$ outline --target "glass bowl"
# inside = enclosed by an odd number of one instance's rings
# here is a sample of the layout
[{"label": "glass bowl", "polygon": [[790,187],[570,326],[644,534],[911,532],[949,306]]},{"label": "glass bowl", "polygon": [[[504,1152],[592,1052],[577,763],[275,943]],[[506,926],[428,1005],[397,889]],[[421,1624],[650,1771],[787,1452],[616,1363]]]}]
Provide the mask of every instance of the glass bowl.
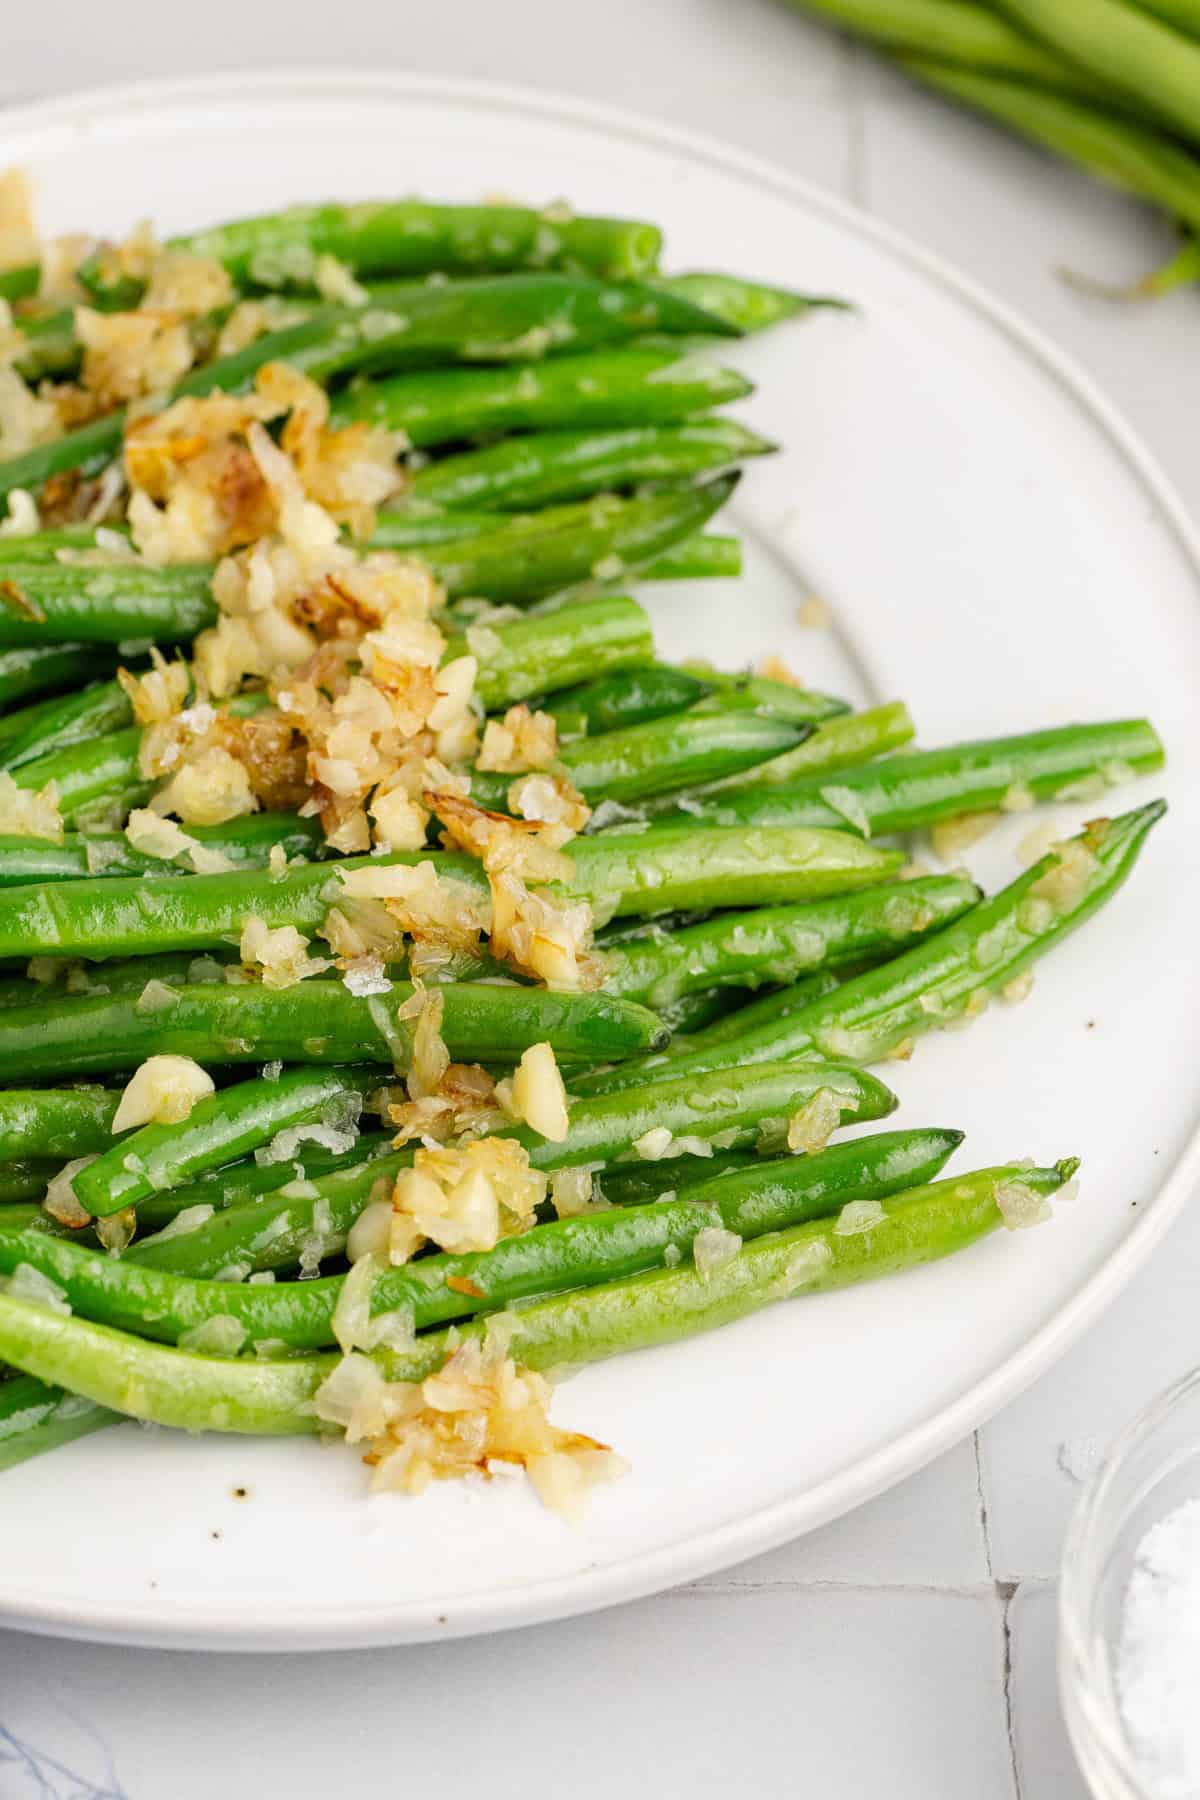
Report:
[{"label": "glass bowl", "polygon": [[1097,1800],[1160,1800],[1161,1790],[1147,1784],[1123,1721],[1117,1698],[1116,1671],[1125,1596],[1138,1547],[1149,1528],[1181,1505],[1200,1498],[1200,1368],[1164,1392],[1121,1433],[1081,1495],[1067,1534],[1059,1590],[1059,1683],[1066,1724],[1078,1762]]}]

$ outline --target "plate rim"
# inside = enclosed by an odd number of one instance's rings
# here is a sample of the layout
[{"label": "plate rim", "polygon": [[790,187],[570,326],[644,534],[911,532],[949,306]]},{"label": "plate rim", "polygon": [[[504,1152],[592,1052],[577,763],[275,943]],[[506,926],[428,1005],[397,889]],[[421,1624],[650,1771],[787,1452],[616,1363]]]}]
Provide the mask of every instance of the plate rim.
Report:
[{"label": "plate rim", "polygon": [[[1120,1245],[1025,1342],[959,1396],[817,1486],[653,1550],[567,1575],[435,1601],[391,1601],[380,1607],[288,1605],[244,1629],[224,1610],[170,1622],[166,1602],[125,1602],[119,1608],[0,1597],[0,1625],[36,1633],[152,1647],[272,1652],[372,1647],[473,1635],[572,1617],[656,1593],[770,1550],[871,1500],[964,1439],[1051,1367],[1113,1301],[1162,1239],[1200,1180],[1199,1126]],[[273,97],[426,99],[510,111],[633,141],[744,177],[845,228],[959,300],[1039,365],[1094,422],[1134,475],[1175,537],[1200,587],[1200,533],[1157,458],[1081,364],[1020,313],[952,264],[860,207],[772,161],[705,133],[553,89],[429,72],[279,66],[261,70],[146,79],[77,90],[0,109],[0,139],[73,123],[84,131],[108,113],[158,109],[168,102]]]}]

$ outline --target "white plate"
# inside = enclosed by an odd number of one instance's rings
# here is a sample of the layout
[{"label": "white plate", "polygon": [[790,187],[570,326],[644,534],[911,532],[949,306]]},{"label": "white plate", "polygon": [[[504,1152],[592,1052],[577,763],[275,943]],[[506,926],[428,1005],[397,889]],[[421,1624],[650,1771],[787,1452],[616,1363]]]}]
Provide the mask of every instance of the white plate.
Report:
[{"label": "white plate", "polygon": [[[646,1593],[765,1549],[855,1506],[949,1446],[1046,1368],[1128,1279],[1189,1195],[1197,1169],[1200,1027],[1194,947],[1200,892],[1196,709],[1200,672],[1197,546],[1161,476],[1086,381],[1048,345],[957,276],[835,200],[722,146],[568,101],[445,80],[337,74],[162,83],[10,113],[0,128],[0,163],[24,161],[37,175],[47,227],[123,230],[141,215],[174,229],[304,198],[412,191],[465,199],[496,191],[661,219],[673,268],[714,265],[855,299],[858,316],[821,315],[730,352],[762,383],[746,414],[787,447],[744,481],[737,514],[754,547],[744,582],[652,591],[665,646],[742,662],[776,648],[812,678],[860,698],[905,695],[926,740],[1152,711],[1173,752],[1170,776],[1130,791],[1128,805],[1164,788],[1174,803],[1133,884],[1044,968],[1029,1002],[922,1046],[914,1062],[888,1069],[904,1103],[898,1121],[968,1127],[964,1167],[1021,1154],[1084,1156],[1083,1197],[1043,1230],[995,1238],[953,1261],[886,1284],[778,1308],[706,1339],[585,1371],[560,1390],[555,1417],[611,1441],[633,1461],[632,1478],[600,1493],[583,1528],[567,1528],[513,1482],[440,1488],[418,1501],[367,1497],[355,1456],[311,1444],[175,1438],[123,1426],[0,1479],[0,1617],[24,1628],[152,1644],[287,1649],[417,1640],[545,1620]],[[973,859],[989,883],[1007,878],[1022,825],[1014,821]],[[802,631],[795,618],[807,581],[833,606],[837,633]],[[1066,826],[1089,809],[1060,808]]]}]

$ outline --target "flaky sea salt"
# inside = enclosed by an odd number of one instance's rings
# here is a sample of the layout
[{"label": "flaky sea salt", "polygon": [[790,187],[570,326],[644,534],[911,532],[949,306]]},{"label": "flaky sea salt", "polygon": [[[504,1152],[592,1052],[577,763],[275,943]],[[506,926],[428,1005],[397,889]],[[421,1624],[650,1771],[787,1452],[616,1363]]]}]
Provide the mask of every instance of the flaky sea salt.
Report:
[{"label": "flaky sea salt", "polygon": [[1200,1548],[1200,1500],[1193,1500],[1173,1511],[1151,1528],[1139,1542],[1125,1598],[1116,1661],[1116,1687],[1120,1709],[1146,1793],[1156,1800],[1194,1800],[1200,1793]]}]

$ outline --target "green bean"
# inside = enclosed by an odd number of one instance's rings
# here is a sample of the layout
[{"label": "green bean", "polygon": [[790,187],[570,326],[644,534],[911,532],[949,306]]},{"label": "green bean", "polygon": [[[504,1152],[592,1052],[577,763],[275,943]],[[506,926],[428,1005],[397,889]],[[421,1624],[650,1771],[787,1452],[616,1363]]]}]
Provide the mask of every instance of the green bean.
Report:
[{"label": "green bean", "polygon": [[103,681],[77,692],[26,710],[38,715],[27,720],[25,730],[9,739],[0,749],[0,769],[13,770],[38,757],[69,748],[119,730],[132,723],[132,707],[127,695],[117,681]]},{"label": "green bean", "polygon": [[[137,1208],[138,1230],[158,1234],[183,1212],[199,1207],[218,1212],[248,1204],[297,1181],[316,1181],[345,1169],[360,1169],[364,1163],[392,1153],[394,1131],[361,1132],[352,1147],[337,1153],[305,1140],[298,1144],[294,1155],[283,1161],[261,1163],[252,1157],[211,1170],[184,1186],[142,1199]],[[137,1260],[159,1241],[157,1237],[139,1236],[125,1254]]]},{"label": "green bean", "polygon": [[[886,1116],[896,1105],[895,1096],[881,1082],[861,1072],[823,1064],[758,1066],[733,1083],[726,1074],[698,1081],[657,1080],[640,1090],[572,1103],[566,1140],[556,1143],[542,1139],[527,1127],[507,1127],[493,1135],[513,1139],[526,1149],[532,1167],[547,1171],[639,1157],[635,1146],[649,1134],[664,1131],[686,1146],[713,1140],[742,1147],[756,1143],[764,1125],[779,1126],[824,1087],[839,1101],[842,1124],[865,1122]],[[178,1236],[136,1243],[124,1254],[143,1265],[204,1278],[229,1268],[282,1269],[294,1265],[315,1243],[323,1257],[337,1252],[379,1183],[389,1187],[399,1170],[412,1164],[413,1150],[405,1150],[309,1183],[292,1183],[249,1204],[225,1209]]]},{"label": "green bean", "polygon": [[786,986],[752,1000],[719,1020],[672,1042],[669,1049],[673,1056],[727,1044],[764,1026],[791,1016],[817,999],[833,992],[841,983],[838,976],[826,969],[800,978]]},{"label": "green bean", "polygon": [[[530,600],[593,577],[614,579],[650,561],[676,541],[690,536],[729,499],[735,478],[722,477],[704,484],[629,500],[605,496],[546,514],[532,529],[518,521],[475,536],[427,546],[424,557],[451,596],[483,593],[495,601]],[[80,568],[37,562],[3,564],[0,579],[0,643],[46,643],[67,637],[111,644],[146,638],[169,642],[191,637],[214,621],[217,613],[209,591],[210,571],[200,566]],[[373,542],[386,548],[389,533],[385,519]]]},{"label": "green bean", "polygon": [[189,952],[121,959],[86,964],[74,959],[40,958],[36,976],[18,975],[0,978],[0,1008],[32,1004],[44,999],[87,993],[110,994],[123,991],[140,994],[148,982],[156,980],[168,984],[180,984],[192,979],[225,980],[225,965],[241,968],[235,953],[226,949],[219,957],[211,952],[200,962]]},{"label": "green bean", "polygon": [[596,493],[630,488],[640,483],[686,480],[774,450],[775,446],[733,419],[699,418],[671,426],[625,424],[602,430],[547,431],[503,439],[493,444],[437,459],[412,474],[409,490],[414,499],[449,508],[478,506],[518,509],[587,498]]},{"label": "green bean", "polygon": [[[619,1279],[689,1253],[700,1230],[723,1229],[748,1240],[837,1212],[848,1202],[886,1198],[938,1173],[962,1139],[961,1132],[892,1132],[700,1183],[673,1200],[543,1223],[484,1252],[434,1255],[376,1277],[369,1302],[374,1316],[406,1309],[418,1329],[534,1296]],[[11,1274],[21,1263],[32,1267],[62,1287],[76,1314],[168,1343],[216,1318],[231,1318],[241,1326],[248,1346],[264,1342],[311,1350],[334,1342],[333,1317],[345,1281],[342,1276],[263,1287],[189,1278],[107,1257],[35,1227],[0,1231],[0,1271]]]},{"label": "green bean", "polygon": [[[821,721],[811,737],[794,749],[756,767],[694,792],[697,801],[748,788],[758,789],[791,782],[821,770],[846,768],[882,756],[910,741],[915,729],[905,704],[898,702]],[[647,810],[653,814],[670,808],[670,802],[661,802]]]},{"label": "green bean", "polygon": [[[670,825],[609,830],[573,841],[571,851],[576,870],[569,891],[590,901],[599,924],[612,917],[806,900],[872,885],[895,874],[902,860],[899,852],[887,852],[843,832],[772,830],[731,831],[703,825],[688,829]],[[6,954],[7,933],[0,929],[0,953]],[[0,896],[0,928],[5,912]],[[872,861],[862,854],[872,850]]]},{"label": "green bean", "polygon": [[[396,1017],[398,1007],[414,992],[410,983],[394,983],[388,996],[356,996],[339,980],[309,979],[284,990],[255,985],[186,984],[148,1002],[125,994],[73,997],[5,1009],[0,1015],[0,1078],[51,1079],[73,1074],[128,1070],[150,1055],[176,1054],[218,1064],[237,1064],[274,1059],[320,1063],[405,1063],[411,1049],[411,1024]],[[564,994],[536,988],[478,983],[441,985],[444,1010],[442,1033],[454,1060],[501,1064],[514,1063],[528,1046],[547,1040],[562,1061],[604,1060],[642,1053],[667,1041],[658,1018],[637,1004],[600,994]]]},{"label": "green bean", "polygon": [[[551,348],[599,348],[651,330],[671,334],[737,332],[687,299],[635,282],[611,283],[584,276],[544,273],[472,278],[443,284],[395,283],[374,288],[364,307],[315,307],[307,318],[261,337],[247,348],[194,369],[172,389],[169,398],[245,388],[264,364],[274,361],[288,362],[321,383],[362,370],[381,370],[453,362],[501,362],[537,358]],[[39,486],[53,475],[77,468],[94,470],[118,453],[124,429],[124,412],[118,410],[0,465],[0,493]]]},{"label": "green bean", "polygon": [[270,1143],[278,1134],[299,1126],[340,1127],[356,1119],[364,1089],[374,1079],[301,1068],[241,1082],[197,1102],[184,1121],[148,1124],[124,1137],[74,1176],[72,1186],[77,1199],[92,1215],[104,1217],[165,1190],[180,1187],[198,1176]]},{"label": "green bean", "polygon": [[[620,278],[645,274],[656,266],[662,233],[649,223],[591,216],[560,217],[557,211],[506,205],[446,205],[404,200],[302,206],[239,220],[169,240],[169,246],[219,261],[238,283],[270,288],[312,285],[318,256],[329,255],[348,265],[360,278],[557,268]],[[79,277],[99,293],[112,292],[113,278],[102,251],[83,265]],[[116,298],[125,306],[137,305],[138,289],[119,285]]]},{"label": "green bean", "polygon": [[609,673],[636,667],[653,657],[653,640],[649,617],[635,600],[621,596],[602,596],[574,603],[570,609],[524,617],[502,625],[468,627],[467,634],[449,639],[444,656],[447,662],[471,650],[472,639],[477,646],[479,663],[474,690],[486,708],[492,711],[558,688],[569,687],[591,673]]},{"label": "green bean", "polygon": [[43,1383],[32,1377],[19,1376],[0,1382],[0,1471],[47,1451],[57,1448],[116,1422],[116,1415],[82,1397]]},{"label": "green bean", "polygon": [[890,954],[961,916],[981,898],[971,881],[935,876],[806,904],[718,914],[707,921],[606,952],[606,991],[641,1000],[657,1011],[688,993],[724,983],[752,987],[788,983],[814,969]]},{"label": "green bean", "polygon": [[131,728],[29,760],[12,772],[17,787],[37,792],[53,782],[57,790],[58,808],[64,823],[76,821],[99,802],[120,802],[123,811],[140,804],[152,794],[155,783],[141,779],[138,764],[141,728]]},{"label": "green bean", "polygon": [[847,302],[832,297],[812,295],[749,281],[723,273],[691,272],[675,276],[651,278],[651,285],[677,298],[685,299],[741,333],[755,333],[785,320],[815,309],[847,310]]},{"label": "green bean", "polygon": [[4,753],[9,745],[15,742],[36,726],[39,720],[50,721],[56,714],[63,698],[59,695],[52,695],[0,715],[0,756]]},{"label": "green bean", "polygon": [[560,737],[606,731],[639,724],[683,710],[711,691],[703,680],[685,670],[649,662],[644,665],[606,674],[557,695],[541,708],[556,719]]},{"label": "green bean", "polygon": [[670,546],[651,562],[639,568],[637,575],[638,581],[650,581],[737,578],[743,571],[742,545],[739,539],[733,536],[710,533],[698,533]]},{"label": "green bean", "polygon": [[26,264],[6,269],[0,272],[0,298],[10,303],[23,299],[36,294],[40,281],[40,267],[35,264]]},{"label": "green bean", "polygon": [[[1047,1197],[1062,1187],[1078,1166],[1070,1159],[1049,1170],[1010,1165],[919,1187],[878,1202],[882,1215],[868,1231],[839,1232],[837,1220],[822,1219],[752,1239],[724,1264],[702,1273],[690,1264],[652,1270],[536,1302],[517,1311],[508,1348],[515,1361],[532,1368],[582,1364],[618,1353],[673,1341],[730,1322],[772,1302],[904,1271],[967,1246],[1002,1223],[1000,1204],[1016,1186],[1024,1194]],[[0,1296],[0,1355],[41,1380],[58,1382],[109,1410],[175,1427],[278,1435],[313,1431],[318,1424],[310,1402],[337,1360],[328,1353],[271,1361],[216,1358],[159,1345],[7,1295]],[[457,1341],[440,1330],[427,1335],[409,1352],[380,1350],[372,1353],[390,1380],[418,1380],[437,1369]],[[486,1331],[486,1319],[459,1328],[467,1338]]]},{"label": "green bean", "polygon": [[1115,187],[1155,203],[1194,229],[1200,227],[1200,174],[1193,154],[1156,130],[1056,94],[917,57],[905,57],[904,66],[914,77],[994,118]]},{"label": "green bean", "polygon": [[1088,918],[1117,891],[1133,867],[1146,836],[1167,809],[1159,800],[1116,818],[1093,820],[1080,836],[1055,849],[990,899],[984,899],[956,922],[888,962],[841,983],[835,991],[792,1014],[716,1046],[666,1058],[645,1058],[571,1081],[579,1094],[610,1093],[669,1075],[674,1078],[790,1057],[830,1056],[845,1061],[869,1063],[905,1047],[926,1030],[970,1019],[997,992],[1021,993],[1012,987],[1037,959]]},{"label": "green bean", "polygon": [[895,756],[838,773],[835,782],[818,775],[786,785],[764,785],[735,792],[689,797],[684,817],[705,817],[728,826],[839,825],[871,836],[907,832],[963,814],[1028,808],[1032,804],[1082,793],[1097,794],[1113,783],[1159,769],[1165,760],[1161,741],[1147,720],[1132,720],[1073,726]]},{"label": "green bean", "polygon": [[630,498],[600,496],[535,515],[536,528],[520,522],[452,544],[433,546],[424,556],[451,597],[482,594],[497,603],[529,601],[590,580],[623,581],[678,542],[690,538],[725,504],[736,488],[737,476],[720,476],[701,485],[667,490],[649,496]]},{"label": "green bean", "polygon": [[96,1086],[69,1088],[20,1090],[12,1087],[0,1092],[0,1161],[57,1158],[61,1161],[108,1148],[112,1141],[112,1122],[120,1098],[119,1094]]},{"label": "green bean", "polygon": [[1005,11],[1020,25],[1111,90],[1127,97],[1135,106],[1194,144],[1200,141],[1200,46],[1123,0],[1004,0]]},{"label": "green bean", "polygon": [[677,1034],[699,1030],[727,1016],[748,999],[748,989],[726,986],[684,995],[656,1010],[673,1037]]},{"label": "green bean", "polygon": [[483,368],[445,368],[353,383],[334,399],[331,418],[336,425],[360,421],[404,431],[412,445],[422,448],[503,431],[530,431],[668,424],[748,395],[752,385],[737,371],[720,368],[696,356],[680,356],[677,348],[636,345],[612,350],[557,356],[536,365]]},{"label": "green bean", "polygon": [[723,711],[738,708],[767,716],[799,722],[821,722],[848,712],[847,703],[837,698],[776,680],[741,672],[732,674],[721,672],[704,663],[691,663],[684,666],[707,682],[715,690],[698,704],[698,711]]},{"label": "green bean", "polygon": [[93,646],[74,642],[58,644],[39,644],[0,650],[0,706],[7,706],[36,694],[67,687],[105,671],[107,658]]},{"label": "green bean", "polygon": [[614,1206],[637,1205],[658,1201],[661,1196],[677,1196],[719,1178],[748,1171],[761,1173],[766,1180],[772,1180],[776,1164],[793,1161],[792,1154],[768,1155],[756,1149],[714,1150],[711,1143],[701,1145],[699,1141],[692,1152],[649,1162],[625,1162],[609,1164],[593,1176],[593,1192],[603,1203]]},{"label": "green bean", "polygon": [[[682,712],[567,743],[560,749],[559,760],[572,782],[588,799],[625,804],[752,766],[796,744],[811,728],[736,710],[716,713]],[[476,770],[472,776],[472,799],[494,810],[506,810],[514,776]]]},{"label": "green bean", "polygon": [[1031,40],[985,6],[966,0],[789,0],[798,10],[817,13],[891,51],[909,52],[944,63],[1048,86],[1089,99],[1104,94],[1100,84],[1042,45]]},{"label": "green bean", "polygon": [[5,1162],[0,1165],[0,1204],[7,1205],[41,1199],[52,1176],[56,1174],[61,1166],[60,1160],[45,1158]]},{"label": "green bean", "polygon": [[84,641],[112,645],[152,638],[169,643],[190,638],[216,619],[209,586],[211,573],[207,567],[178,564],[163,569],[131,564],[83,567],[55,562],[0,563],[0,644],[17,646]]},{"label": "green bean", "polygon": [[[220,875],[154,875],[32,884],[0,890],[0,959],[39,955],[111,957],[218,948],[238,938],[250,915],[274,928],[285,925],[315,931],[338,896],[338,878],[352,869],[431,861],[437,872],[482,889],[481,866],[468,856],[398,852],[386,856],[293,867],[279,880],[268,871],[242,870]],[[591,901],[600,924],[615,916],[807,899],[872,885],[894,874],[903,861],[901,853],[869,845],[846,832],[775,830],[730,831],[718,826],[681,827],[671,824],[608,832],[575,840],[570,850],[576,871],[568,893]]]},{"label": "green bean", "polygon": [[[181,858],[169,859],[134,850],[123,832],[67,833],[61,845],[45,839],[0,836],[0,888],[43,882],[151,874],[188,867],[190,853],[184,852]],[[187,827],[187,835],[204,847],[224,855],[236,868],[267,869],[272,850],[278,845],[288,859],[318,857],[325,851],[325,838],[318,821],[291,814],[257,813],[213,827]]]}]

